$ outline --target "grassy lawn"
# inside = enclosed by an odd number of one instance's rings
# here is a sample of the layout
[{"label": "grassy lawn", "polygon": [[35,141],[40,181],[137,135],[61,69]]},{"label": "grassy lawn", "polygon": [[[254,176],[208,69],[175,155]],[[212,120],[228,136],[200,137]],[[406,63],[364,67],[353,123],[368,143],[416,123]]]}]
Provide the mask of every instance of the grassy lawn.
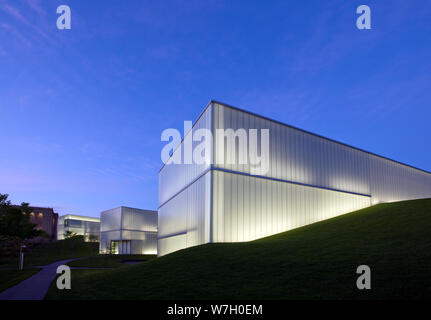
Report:
[{"label": "grassy lawn", "polygon": [[[72,258],[92,256],[98,254],[99,244],[92,242],[84,242],[81,237],[79,237],[68,239],[40,245],[31,252],[25,253],[24,264],[26,266],[32,266],[45,265],[60,260]],[[0,267],[17,266],[18,264],[18,258],[9,258],[0,262]]]},{"label": "grassy lawn", "polygon": [[[69,290],[74,290],[74,286],[78,279],[79,279],[86,276],[93,275],[101,273],[106,272],[106,270],[100,270],[94,269],[96,270],[87,269],[89,270],[81,269],[75,269],[71,271],[71,289]],[[49,299],[50,296],[57,294],[57,292],[60,292],[56,285],[56,282],[59,274],[51,284],[49,290],[45,299]]]},{"label": "grassy lawn", "polygon": [[[137,265],[91,273],[77,274],[72,281],[72,290],[50,290],[47,299],[407,299],[431,298],[431,199],[386,204],[382,204],[266,238],[245,243],[208,244],[183,250]],[[372,290],[359,291],[356,287],[356,267],[364,264],[370,266],[372,274]]]},{"label": "grassy lawn", "polygon": [[0,292],[1,292],[13,286],[30,277],[40,271],[40,269],[26,269],[21,271],[17,270],[0,270]]},{"label": "grassy lawn", "polygon": [[144,262],[156,258],[156,255],[98,255],[91,257],[85,259],[73,261],[67,264],[71,267],[83,267],[106,268],[114,268],[127,266],[129,265],[121,261],[139,261]]}]

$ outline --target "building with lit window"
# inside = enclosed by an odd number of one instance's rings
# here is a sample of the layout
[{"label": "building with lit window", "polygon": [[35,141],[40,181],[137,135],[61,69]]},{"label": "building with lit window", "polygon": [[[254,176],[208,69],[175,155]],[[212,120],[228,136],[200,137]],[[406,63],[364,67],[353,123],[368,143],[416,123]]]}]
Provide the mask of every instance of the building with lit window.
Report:
[{"label": "building with lit window", "polygon": [[[55,240],[57,236],[57,226],[58,214],[54,212],[53,208],[29,206],[30,214],[30,222],[36,225],[35,229],[44,231],[50,239]],[[18,205],[14,207],[19,207]]]},{"label": "building with lit window", "polygon": [[[211,101],[204,110],[159,172],[159,203],[158,254],[162,255],[181,249],[207,243],[248,241],[286,231],[379,203],[431,197],[431,173],[285,124],[219,102]],[[200,129],[208,129],[214,137],[208,154],[209,160],[201,164],[174,163],[183,156],[187,140],[193,150],[201,143],[201,139],[192,139],[192,135]],[[262,146],[267,128],[268,144],[267,170],[256,169],[256,162],[250,161],[264,154]],[[248,143],[247,163],[240,162],[238,145],[243,137]],[[227,133],[227,129],[233,129],[230,135],[218,135],[218,131]],[[256,129],[257,137],[252,135],[251,129]],[[258,143],[254,149],[252,142]],[[229,157],[236,161],[228,161]]]},{"label": "building with lit window", "polygon": [[96,218],[78,215],[74,215],[68,214],[59,217],[58,222],[58,240],[62,240],[69,236],[74,235],[80,235],[84,236],[84,241],[99,241],[100,233],[100,219]]},{"label": "building with lit window", "polygon": [[157,232],[158,216],[157,211],[139,209],[121,206],[117,208],[112,209],[101,212],[100,219],[101,219],[100,236],[100,253],[125,254],[157,254]]}]

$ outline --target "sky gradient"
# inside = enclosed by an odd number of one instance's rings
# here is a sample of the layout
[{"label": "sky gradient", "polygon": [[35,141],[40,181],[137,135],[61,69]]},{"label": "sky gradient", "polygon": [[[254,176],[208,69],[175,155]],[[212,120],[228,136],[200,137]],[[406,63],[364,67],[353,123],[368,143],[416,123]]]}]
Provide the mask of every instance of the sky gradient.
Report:
[{"label": "sky gradient", "polygon": [[[168,128],[182,129],[184,120],[195,120],[210,99],[215,99],[426,170],[431,171],[430,130],[431,107],[431,3],[427,1],[296,1],[217,1],[213,0],[153,1],[0,0],[0,135],[2,144],[0,152],[0,193],[8,193],[14,203],[29,202],[33,205],[54,207],[60,214],[80,214],[98,217],[101,211],[122,205],[147,209],[157,209],[158,180],[157,173],[161,166],[160,152],[164,144],[160,139],[161,132]],[[56,29],[56,7],[62,4],[70,5],[72,13],[72,30]],[[356,29],[356,7],[365,3],[371,7],[372,30]]]}]

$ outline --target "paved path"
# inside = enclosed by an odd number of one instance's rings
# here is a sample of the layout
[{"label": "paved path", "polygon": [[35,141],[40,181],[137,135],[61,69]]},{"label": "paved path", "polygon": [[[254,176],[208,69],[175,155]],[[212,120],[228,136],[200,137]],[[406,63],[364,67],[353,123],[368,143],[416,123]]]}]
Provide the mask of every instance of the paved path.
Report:
[{"label": "paved path", "polygon": [[56,277],[56,270],[59,265],[63,265],[69,262],[78,259],[69,259],[67,260],[61,260],[45,266],[41,266],[42,270],[37,273],[31,277],[8,289],[0,293],[0,300],[43,300],[52,282]]}]

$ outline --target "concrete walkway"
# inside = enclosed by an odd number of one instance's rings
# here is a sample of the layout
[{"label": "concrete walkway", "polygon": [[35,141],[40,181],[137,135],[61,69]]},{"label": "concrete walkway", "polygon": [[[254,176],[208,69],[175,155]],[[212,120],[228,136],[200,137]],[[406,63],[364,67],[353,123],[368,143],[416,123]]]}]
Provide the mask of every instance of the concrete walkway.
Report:
[{"label": "concrete walkway", "polygon": [[56,271],[58,266],[66,264],[71,261],[80,259],[71,259],[58,261],[48,265],[39,267],[43,269],[31,277],[12,287],[7,289],[0,293],[0,300],[43,300],[52,282],[56,278],[57,274]]}]

